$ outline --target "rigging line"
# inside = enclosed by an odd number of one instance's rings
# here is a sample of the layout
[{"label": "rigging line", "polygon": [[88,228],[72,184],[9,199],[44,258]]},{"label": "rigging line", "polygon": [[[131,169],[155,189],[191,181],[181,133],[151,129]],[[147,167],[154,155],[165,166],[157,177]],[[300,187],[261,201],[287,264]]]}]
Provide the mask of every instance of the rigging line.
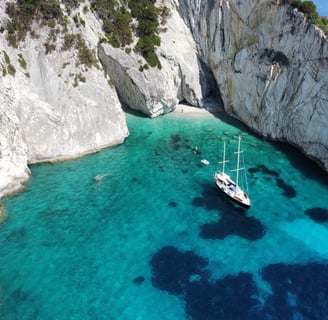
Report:
[{"label": "rigging line", "polygon": [[242,160],[244,169],[244,173],[245,185],[247,194],[249,194],[248,183],[247,174],[246,170],[247,172],[247,169],[245,165],[244,155],[242,153]]}]

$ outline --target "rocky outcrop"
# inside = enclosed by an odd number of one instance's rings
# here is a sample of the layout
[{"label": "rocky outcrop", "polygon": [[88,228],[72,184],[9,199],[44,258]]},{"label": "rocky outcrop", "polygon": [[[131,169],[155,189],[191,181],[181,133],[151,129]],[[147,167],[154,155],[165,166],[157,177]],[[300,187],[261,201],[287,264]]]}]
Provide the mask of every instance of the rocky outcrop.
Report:
[{"label": "rocky outcrop", "polygon": [[[30,40],[25,43],[24,53],[27,59],[27,65],[30,65],[29,71],[29,82],[20,88],[15,107],[18,115],[25,142],[28,147],[28,160],[30,164],[42,161],[56,160],[74,157],[99,150],[105,147],[123,142],[128,133],[123,112],[115,90],[111,87],[101,71],[94,68],[88,69],[84,67],[80,69],[76,67],[71,51],[60,55],[54,54],[46,55],[37,42]],[[63,69],[65,62],[71,63]],[[83,81],[76,79],[82,77]]]},{"label": "rocky outcrop", "polygon": [[210,71],[200,58],[197,46],[194,41],[191,33],[177,11],[176,4],[168,1],[163,1],[170,9],[171,15],[165,27],[166,31],[161,33],[161,45],[158,49],[158,54],[161,64],[161,68],[152,68],[146,69],[142,67],[147,63],[140,55],[134,52],[127,53],[123,50],[114,48],[107,44],[101,43],[98,51],[99,57],[106,71],[110,76],[117,90],[122,102],[132,108],[138,110],[151,117],[155,117],[159,115],[167,113],[175,109],[176,105],[181,102],[185,102],[191,105],[203,108],[212,105],[214,101],[216,105],[221,103],[219,96],[217,94],[217,89],[215,81]]},{"label": "rocky outcrop", "polygon": [[226,111],[241,120],[254,130],[264,136],[276,140],[286,141],[298,147],[308,156],[319,162],[328,171],[328,130],[327,126],[328,114],[328,44],[323,32],[304,18],[303,14],[289,6],[280,4],[280,1],[265,0],[260,2],[254,1],[223,0],[217,1],[188,1],[180,0],[180,11],[193,34],[194,39],[200,48],[201,57],[211,70],[217,82]]},{"label": "rocky outcrop", "polygon": [[99,56],[108,73],[111,74],[123,102],[151,116],[155,116],[171,111],[177,103],[184,100],[195,106],[205,107],[206,98],[216,93],[217,103],[222,98],[225,110],[231,115],[239,119],[262,136],[275,140],[286,141],[302,150],[305,154],[315,160],[328,170],[328,129],[326,125],[328,118],[328,51],[327,40],[322,31],[305,19],[304,15],[291,7],[272,0],[254,1],[222,0],[218,1],[196,0],[160,1],[171,9],[172,14],[167,23],[167,32],[161,34],[162,43],[158,51],[163,68],[159,70],[150,69],[142,72],[138,70],[140,56],[126,54],[125,52],[102,45],[99,50]]},{"label": "rocky outcrop", "polygon": [[4,221],[6,217],[5,214],[3,206],[0,204],[0,224]]},{"label": "rocky outcrop", "polygon": [[[157,51],[162,69],[144,68],[145,60],[133,50],[129,53],[97,42],[102,38],[101,23],[90,10],[76,9],[84,23],[78,26],[73,20],[74,11],[68,20],[66,34],[80,34],[89,48],[98,48],[98,56],[108,76],[106,77],[100,67],[88,67],[79,61],[79,54],[76,48],[63,51],[64,33],[59,33],[53,42],[55,32],[47,27],[33,26],[33,37],[29,36],[15,49],[9,47],[5,38],[6,32],[0,33],[0,127],[0,196],[17,189],[29,176],[28,163],[70,158],[96,151],[104,147],[120,143],[127,137],[128,132],[121,104],[125,104],[152,117],[172,111],[180,101],[202,108],[224,104],[225,110],[265,137],[291,143],[322,165],[328,172],[328,129],[326,125],[328,117],[328,54],[327,39],[319,29],[305,19],[303,14],[277,0],[249,1],[227,0],[157,0],[171,9],[171,14],[165,27],[168,31],[160,33],[161,45]],[[0,24],[5,26],[5,1],[0,2]],[[53,50],[46,53],[46,47]]]},{"label": "rocky outcrop", "polygon": [[[80,62],[77,50],[73,48],[66,51],[62,49],[64,35],[58,35],[54,49],[46,54],[45,44],[50,42],[48,37],[52,32],[46,28],[40,29],[36,25],[34,32],[37,36],[27,38],[17,49],[8,46],[4,33],[0,34],[0,70],[3,75],[0,82],[0,196],[18,189],[29,176],[28,164],[44,161],[50,161],[71,158],[97,151],[102,148],[123,142],[128,135],[125,117],[116,93],[115,88],[110,86],[100,67],[87,67]],[[80,34],[89,48],[96,48],[99,39],[102,35],[100,22],[89,12],[83,12],[82,7],[79,13],[85,22],[85,26],[76,27],[74,23],[68,26],[67,33]],[[0,2],[0,16],[5,20],[4,3]]]},{"label": "rocky outcrop", "polygon": [[0,87],[0,168],[0,196],[18,189],[24,181],[28,179],[30,172],[27,166],[27,146],[23,139],[23,135],[17,115],[13,109],[14,100],[12,90],[10,86],[10,82],[6,81],[8,79],[2,79]]}]

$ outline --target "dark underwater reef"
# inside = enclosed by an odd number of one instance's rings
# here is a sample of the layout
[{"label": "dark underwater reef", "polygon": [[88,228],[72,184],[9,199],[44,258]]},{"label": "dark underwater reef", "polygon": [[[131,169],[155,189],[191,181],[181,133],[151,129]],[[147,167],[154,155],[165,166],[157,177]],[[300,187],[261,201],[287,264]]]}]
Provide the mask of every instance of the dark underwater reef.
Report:
[{"label": "dark underwater reef", "polygon": [[302,265],[271,264],[261,270],[262,279],[268,283],[271,288],[272,293],[263,297],[256,286],[252,273],[242,272],[236,275],[228,275],[221,279],[211,280],[211,273],[207,270],[208,260],[189,251],[183,252],[173,246],[166,246],[157,251],[151,258],[150,263],[152,274],[152,283],[154,287],[180,297],[185,301],[185,311],[191,320],[269,320],[279,319],[288,320],[302,319],[321,320],[328,319],[328,263],[313,263]]},{"label": "dark underwater reef", "polygon": [[[241,272],[236,275],[228,275],[223,278],[214,280],[208,268],[208,259],[197,255],[192,251],[181,251],[177,248],[172,246],[164,246],[151,256],[150,263],[152,274],[152,285],[184,300],[186,316],[193,320],[316,320],[328,319],[328,262],[303,264],[285,264],[281,263],[268,265],[261,270],[260,275],[272,292],[263,292],[257,286],[251,273]],[[211,185],[205,184],[201,195],[192,200],[193,205],[208,210],[215,210],[219,208],[218,222],[206,223],[200,227],[200,237],[204,239],[220,240],[230,235],[235,235],[251,241],[260,240],[266,233],[265,226],[258,220],[253,217],[249,217],[243,212],[221,197],[217,196],[217,190]],[[292,186],[286,184],[279,178],[279,173],[262,166],[258,166],[249,170],[250,174],[254,177],[259,173],[276,182],[277,186],[287,198],[295,198],[296,192]],[[328,221],[328,210],[324,208],[309,208],[303,213],[317,223],[324,223]],[[170,201],[169,206],[176,207],[178,203]]]}]

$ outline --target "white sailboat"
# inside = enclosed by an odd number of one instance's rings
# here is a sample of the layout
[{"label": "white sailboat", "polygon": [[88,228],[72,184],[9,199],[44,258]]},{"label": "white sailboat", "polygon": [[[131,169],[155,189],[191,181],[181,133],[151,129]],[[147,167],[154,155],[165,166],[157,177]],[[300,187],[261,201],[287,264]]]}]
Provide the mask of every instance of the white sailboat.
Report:
[{"label": "white sailboat", "polygon": [[[238,151],[236,152],[237,156],[237,166],[235,170],[231,170],[236,172],[236,179],[234,182],[231,178],[225,171],[225,164],[229,161],[225,159],[226,147],[225,142],[224,145],[223,159],[222,164],[222,171],[214,173],[214,179],[217,186],[221,191],[236,203],[247,209],[251,207],[251,202],[248,195],[248,191],[241,188],[239,184],[239,172],[245,169],[240,166],[240,156],[242,152],[240,148],[241,146],[241,136],[239,136],[238,143]],[[247,187],[247,181],[246,183],[246,189]]]}]

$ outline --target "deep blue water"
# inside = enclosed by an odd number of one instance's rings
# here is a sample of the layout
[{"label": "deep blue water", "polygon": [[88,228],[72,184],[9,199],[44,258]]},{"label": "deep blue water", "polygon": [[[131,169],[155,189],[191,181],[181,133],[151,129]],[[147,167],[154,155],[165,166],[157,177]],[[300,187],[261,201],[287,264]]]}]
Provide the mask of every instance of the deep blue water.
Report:
[{"label": "deep blue water", "polygon": [[[124,144],[76,160],[55,164],[32,165],[32,176],[24,191],[4,200],[7,218],[0,226],[0,319],[46,319],[191,320],[304,319],[328,319],[328,176],[293,148],[261,140],[236,122],[223,116],[187,116],[182,118],[172,114],[153,120],[127,113],[130,136]],[[213,175],[222,156],[223,139],[227,141],[227,156],[236,151],[238,135],[243,135],[242,143],[247,168],[252,208],[245,213],[235,207],[219,194],[214,184]],[[197,145],[201,155],[194,154],[191,149]],[[211,162],[207,167],[199,161],[204,158]]]}]

